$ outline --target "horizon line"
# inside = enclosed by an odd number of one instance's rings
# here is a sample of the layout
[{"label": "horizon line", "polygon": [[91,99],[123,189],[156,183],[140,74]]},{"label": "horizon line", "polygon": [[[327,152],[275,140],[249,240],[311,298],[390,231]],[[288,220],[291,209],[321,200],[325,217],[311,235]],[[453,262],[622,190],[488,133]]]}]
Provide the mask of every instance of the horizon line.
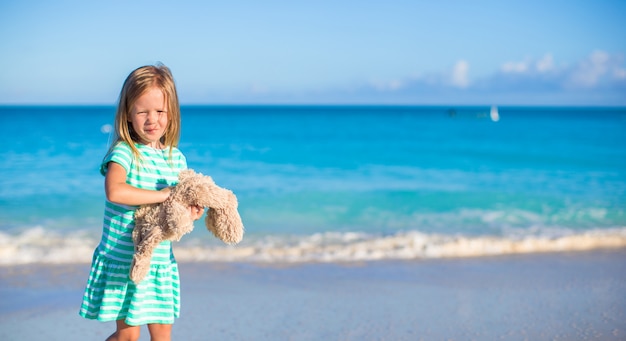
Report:
[{"label": "horizon line", "polygon": [[[626,105],[604,104],[492,104],[435,104],[403,103],[181,103],[179,107],[411,107],[456,108],[497,107],[500,108],[593,108],[618,109],[626,109]],[[105,104],[103,103],[0,103],[0,107],[117,107],[116,103]]]}]

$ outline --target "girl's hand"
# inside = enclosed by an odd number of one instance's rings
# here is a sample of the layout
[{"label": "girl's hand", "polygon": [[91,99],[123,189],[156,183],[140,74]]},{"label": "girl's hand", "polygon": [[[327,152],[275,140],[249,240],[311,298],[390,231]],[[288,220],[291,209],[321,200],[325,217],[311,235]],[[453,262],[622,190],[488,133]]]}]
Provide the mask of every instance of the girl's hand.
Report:
[{"label": "girl's hand", "polygon": [[204,212],[204,207],[200,206],[193,205],[189,206],[191,216],[194,221],[200,219]]},{"label": "girl's hand", "polygon": [[171,191],[172,187],[167,187],[160,189],[159,192],[164,197],[163,201],[164,201],[168,198],[171,193]]}]

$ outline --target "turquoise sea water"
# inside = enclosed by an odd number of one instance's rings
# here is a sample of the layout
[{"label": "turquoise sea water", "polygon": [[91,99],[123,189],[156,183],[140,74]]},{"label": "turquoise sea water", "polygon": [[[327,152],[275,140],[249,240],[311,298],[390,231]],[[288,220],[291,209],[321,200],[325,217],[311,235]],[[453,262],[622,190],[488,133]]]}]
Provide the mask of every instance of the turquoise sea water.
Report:
[{"label": "turquoise sea water", "polygon": [[[491,120],[488,107],[296,106],[211,106],[182,108],[183,122],[180,148],[187,157],[189,167],[213,177],[217,184],[235,191],[246,230],[244,242],[236,247],[224,247],[197,222],[196,229],[176,246],[179,259],[210,260],[322,261],[496,254],[531,243],[530,252],[558,249],[577,249],[581,244],[607,240],[617,242],[626,239],[626,109],[500,107],[498,121]],[[0,171],[0,242],[4,264],[55,260],[59,262],[88,261],[101,233],[103,202],[103,179],[97,168],[107,149],[115,108],[111,107],[0,107],[0,139],[2,143]],[[579,237],[568,244],[558,238]]]}]

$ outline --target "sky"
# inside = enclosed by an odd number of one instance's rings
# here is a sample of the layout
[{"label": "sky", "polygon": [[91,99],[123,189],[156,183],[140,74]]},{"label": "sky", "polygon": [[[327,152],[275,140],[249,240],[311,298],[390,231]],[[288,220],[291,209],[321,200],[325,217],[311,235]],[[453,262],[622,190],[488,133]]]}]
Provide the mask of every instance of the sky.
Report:
[{"label": "sky", "polygon": [[160,62],[170,67],[175,77],[181,104],[361,104],[406,105],[523,105],[626,106],[626,0],[538,0],[344,1],[339,0],[297,1],[116,1],[0,1],[0,104],[95,104],[114,105],[125,77],[136,67]]}]

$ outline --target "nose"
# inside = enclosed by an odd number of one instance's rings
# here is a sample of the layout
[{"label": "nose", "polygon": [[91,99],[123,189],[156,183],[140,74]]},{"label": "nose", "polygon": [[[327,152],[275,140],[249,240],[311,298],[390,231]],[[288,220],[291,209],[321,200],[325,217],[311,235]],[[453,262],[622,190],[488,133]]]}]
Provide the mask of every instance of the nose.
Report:
[{"label": "nose", "polygon": [[155,111],[149,111],[147,117],[147,122],[149,123],[156,122],[159,116],[159,113]]}]

